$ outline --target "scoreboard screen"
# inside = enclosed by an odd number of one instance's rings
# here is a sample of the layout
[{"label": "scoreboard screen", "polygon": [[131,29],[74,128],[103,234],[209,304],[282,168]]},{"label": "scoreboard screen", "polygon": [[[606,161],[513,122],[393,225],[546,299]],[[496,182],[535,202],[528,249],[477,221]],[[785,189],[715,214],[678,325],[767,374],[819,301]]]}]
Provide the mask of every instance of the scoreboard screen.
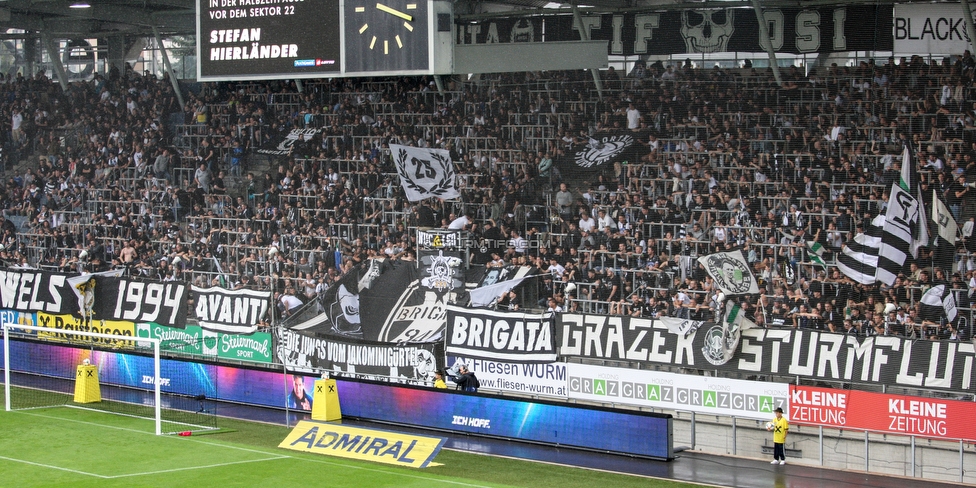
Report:
[{"label": "scoreboard screen", "polygon": [[315,77],[335,75],[341,72],[340,25],[340,0],[197,0],[197,40],[198,80],[205,81]]},{"label": "scoreboard screen", "polygon": [[446,73],[452,70],[453,42],[451,27],[452,3],[446,0],[197,0],[197,65],[199,81],[220,81],[364,76],[411,75]]}]

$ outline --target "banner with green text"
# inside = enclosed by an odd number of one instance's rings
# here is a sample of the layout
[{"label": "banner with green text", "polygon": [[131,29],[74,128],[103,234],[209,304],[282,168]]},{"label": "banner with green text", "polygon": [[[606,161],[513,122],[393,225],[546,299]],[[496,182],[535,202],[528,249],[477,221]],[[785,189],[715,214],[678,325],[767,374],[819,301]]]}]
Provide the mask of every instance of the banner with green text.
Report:
[{"label": "banner with green text", "polygon": [[161,340],[161,353],[173,352],[195,356],[203,356],[222,359],[263,363],[271,363],[273,350],[272,335],[267,332],[255,332],[251,334],[232,334],[204,329],[197,325],[187,325],[185,329],[169,327],[150,322],[136,324],[136,336],[143,338],[156,338]]}]

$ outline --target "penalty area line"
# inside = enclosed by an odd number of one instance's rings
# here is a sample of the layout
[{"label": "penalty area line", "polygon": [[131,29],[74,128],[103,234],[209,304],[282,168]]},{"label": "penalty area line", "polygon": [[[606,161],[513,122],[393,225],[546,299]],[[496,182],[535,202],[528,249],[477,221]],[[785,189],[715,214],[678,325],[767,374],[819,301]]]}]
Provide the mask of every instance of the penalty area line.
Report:
[{"label": "penalty area line", "polygon": [[40,467],[57,470],[103,479],[109,479],[111,477],[62,467],[13,458],[4,456],[0,456],[0,459]]}]

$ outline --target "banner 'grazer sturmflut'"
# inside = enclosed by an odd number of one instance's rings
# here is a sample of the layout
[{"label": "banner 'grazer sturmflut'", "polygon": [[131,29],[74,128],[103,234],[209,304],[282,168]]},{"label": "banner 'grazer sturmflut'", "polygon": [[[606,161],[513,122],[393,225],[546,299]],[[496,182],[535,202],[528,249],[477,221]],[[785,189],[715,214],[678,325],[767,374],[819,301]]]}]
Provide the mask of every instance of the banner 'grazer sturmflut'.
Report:
[{"label": "banner 'grazer sturmflut'", "polygon": [[200,326],[205,329],[236,334],[250,334],[257,331],[258,323],[265,319],[271,296],[270,292],[243,289],[237,290],[227,290],[219,287],[209,288],[203,288],[192,286],[192,292],[195,303],[194,312]]},{"label": "banner 'grazer sturmflut'", "polygon": [[379,380],[388,380],[389,378],[420,381],[432,381],[435,370],[443,367],[443,343],[408,344],[402,345],[352,340],[302,333],[287,329],[275,328],[277,359],[290,370],[313,373],[325,370],[375,377]]},{"label": "banner 'grazer sturmflut'", "polygon": [[700,369],[713,369],[746,374],[781,375],[838,382],[959,391],[970,390],[975,387],[976,346],[968,342],[920,341],[889,336],[857,337],[843,334],[805,330],[756,328],[742,331],[739,349],[731,360],[723,364],[712,364],[706,357],[724,354],[722,341],[711,341],[701,328],[694,334],[686,336],[673,333],[661,321],[632,317],[563,313],[556,316],[555,327],[557,350],[561,357],[652,363]]},{"label": "banner 'grazer sturmflut'", "polygon": [[472,309],[449,306],[447,310],[447,342],[446,349],[448,353],[468,357],[525,363],[534,362],[551,362],[556,360],[557,356],[554,345],[551,315]]},{"label": "banner 'grazer sturmflut'", "polygon": [[[185,328],[188,313],[187,306],[190,288],[183,282],[173,281],[162,282],[128,278],[96,276],[96,299],[92,307],[93,316],[91,318],[97,320],[119,320],[135,322],[153,322],[172,327]],[[69,292],[73,302],[77,303],[74,299],[74,292]]]}]

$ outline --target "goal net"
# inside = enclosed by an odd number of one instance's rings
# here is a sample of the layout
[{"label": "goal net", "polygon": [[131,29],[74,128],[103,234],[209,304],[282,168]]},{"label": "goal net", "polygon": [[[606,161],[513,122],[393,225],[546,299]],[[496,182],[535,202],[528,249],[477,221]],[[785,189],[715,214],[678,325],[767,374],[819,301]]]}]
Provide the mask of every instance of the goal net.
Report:
[{"label": "goal net", "polygon": [[87,409],[151,421],[145,428],[155,430],[156,435],[217,430],[215,405],[216,383],[212,368],[197,363],[160,358],[160,351],[177,352],[184,342],[77,331],[13,324],[2,324],[5,407],[7,411],[45,408],[62,406]]}]

